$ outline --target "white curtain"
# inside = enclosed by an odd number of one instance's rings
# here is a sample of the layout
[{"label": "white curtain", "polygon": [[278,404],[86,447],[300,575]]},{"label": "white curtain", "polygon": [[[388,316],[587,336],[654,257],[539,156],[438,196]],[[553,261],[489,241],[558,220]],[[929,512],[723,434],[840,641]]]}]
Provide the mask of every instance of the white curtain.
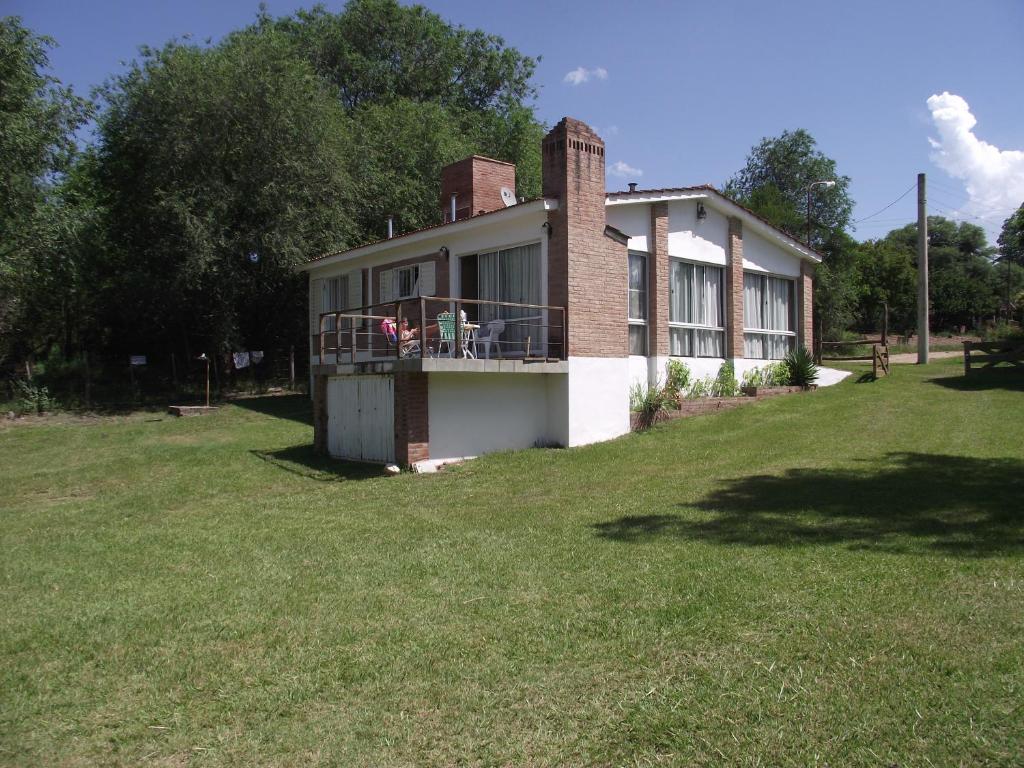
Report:
[{"label": "white curtain", "polygon": [[721,299],[723,270],[715,267],[704,267],[704,293],[703,300],[704,316],[701,321],[704,325],[719,327],[723,326]]},{"label": "white curtain", "polygon": [[744,328],[763,328],[762,312],[763,300],[763,276],[754,274],[744,274],[744,291],[743,295],[744,307]]},{"label": "white curtain", "polygon": [[767,299],[768,309],[767,315],[768,323],[767,327],[772,330],[791,331],[790,312],[790,291],[791,281],[774,277],[768,279],[768,295]]},{"label": "white curtain", "polygon": [[[540,243],[533,244],[478,255],[478,297],[483,300],[539,305],[541,301],[541,286]],[[510,350],[525,351],[525,339],[529,335],[536,350],[542,337],[542,320],[534,319],[541,315],[541,310],[481,305],[479,318],[482,324],[497,318],[506,320],[506,328],[501,340],[509,345]]]}]

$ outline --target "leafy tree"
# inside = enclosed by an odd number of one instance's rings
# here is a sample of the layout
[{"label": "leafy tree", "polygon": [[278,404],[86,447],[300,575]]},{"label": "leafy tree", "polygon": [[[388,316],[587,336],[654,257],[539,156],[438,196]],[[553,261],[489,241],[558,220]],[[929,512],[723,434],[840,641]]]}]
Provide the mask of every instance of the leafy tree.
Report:
[{"label": "leafy tree", "polygon": [[311,255],[347,242],[354,230],[350,209],[352,186],[348,177],[349,122],[327,85],[306,63],[293,55],[291,43],[282,35],[268,30],[235,34],[225,44],[209,49],[172,43],[160,50],[143,50],[143,61],[105,87],[106,108],[99,122],[100,144],[97,165],[111,247],[107,272],[114,276],[108,286],[120,348],[151,349],[162,342],[186,349],[265,348],[300,334],[304,288],[293,267]]},{"label": "leafy tree", "polygon": [[0,18],[0,359],[13,351],[22,354],[31,353],[43,332],[38,324],[29,321],[34,312],[30,295],[47,272],[46,261],[60,256],[67,222],[62,220],[60,202],[54,195],[54,181],[66,170],[75,151],[74,131],[88,116],[88,105],[47,73],[49,40],[26,29],[17,17]]},{"label": "leafy tree", "polygon": [[1002,259],[1024,267],[1024,204],[1022,204],[1014,214],[1005,221],[997,241]]},{"label": "leafy tree", "polygon": [[884,239],[879,241],[868,241],[857,248],[855,264],[858,299],[858,325],[863,330],[880,328],[884,311],[888,306],[890,330],[902,330],[907,335],[916,325],[917,287],[917,273],[911,253],[899,244]]},{"label": "leafy tree", "polygon": [[745,205],[802,241],[806,238],[807,202],[807,189],[812,182],[833,180],[837,183],[832,187],[815,187],[811,196],[812,245],[819,248],[832,232],[845,229],[850,221],[854,202],[849,197],[849,177],[838,175],[835,161],[818,151],[816,141],[806,130],[800,129],[793,131],[784,131],[779,137],[765,138],[752,148],[744,167],[726,183],[725,193]]}]

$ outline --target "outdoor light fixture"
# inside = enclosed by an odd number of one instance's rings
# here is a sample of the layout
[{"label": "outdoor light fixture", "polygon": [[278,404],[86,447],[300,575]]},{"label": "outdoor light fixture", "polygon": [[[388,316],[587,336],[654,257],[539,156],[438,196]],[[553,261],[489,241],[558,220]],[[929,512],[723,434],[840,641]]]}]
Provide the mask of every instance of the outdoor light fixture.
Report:
[{"label": "outdoor light fixture", "polygon": [[445,260],[447,261],[449,260],[450,252],[449,248],[443,245],[438,251],[443,255]]},{"label": "outdoor light fixture", "polygon": [[696,217],[698,222],[703,222],[707,217],[707,212],[702,202],[698,202],[696,213]]},{"label": "outdoor light fixture", "polygon": [[553,231],[550,222],[544,221],[541,226],[546,232],[549,239],[551,238]]}]

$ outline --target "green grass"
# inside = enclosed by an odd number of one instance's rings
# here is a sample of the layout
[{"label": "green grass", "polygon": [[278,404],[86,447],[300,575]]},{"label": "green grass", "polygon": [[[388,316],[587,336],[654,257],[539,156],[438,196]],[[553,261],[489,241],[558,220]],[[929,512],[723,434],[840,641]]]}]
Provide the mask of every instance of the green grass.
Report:
[{"label": "green grass", "polygon": [[491,456],[434,476],[379,477],[374,470],[314,458],[306,402],[299,398],[265,398],[223,408],[215,416],[175,420],[156,413],[0,427],[0,765],[653,765],[946,766],[1019,765],[1024,751],[1024,379],[1011,373],[962,380],[957,359],[922,367],[898,366],[890,379],[841,386],[668,424],[606,444],[571,450],[536,450]]}]

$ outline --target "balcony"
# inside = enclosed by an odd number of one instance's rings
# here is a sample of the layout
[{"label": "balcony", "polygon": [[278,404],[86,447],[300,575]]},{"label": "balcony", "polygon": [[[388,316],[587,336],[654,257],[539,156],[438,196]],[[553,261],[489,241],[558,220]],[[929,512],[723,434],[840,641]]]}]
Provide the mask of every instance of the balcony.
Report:
[{"label": "balcony", "polygon": [[319,316],[319,333],[313,337],[314,374],[380,373],[397,371],[418,372],[565,373],[566,369],[566,311],[564,307],[445,297],[419,297],[411,299],[323,313]]}]

